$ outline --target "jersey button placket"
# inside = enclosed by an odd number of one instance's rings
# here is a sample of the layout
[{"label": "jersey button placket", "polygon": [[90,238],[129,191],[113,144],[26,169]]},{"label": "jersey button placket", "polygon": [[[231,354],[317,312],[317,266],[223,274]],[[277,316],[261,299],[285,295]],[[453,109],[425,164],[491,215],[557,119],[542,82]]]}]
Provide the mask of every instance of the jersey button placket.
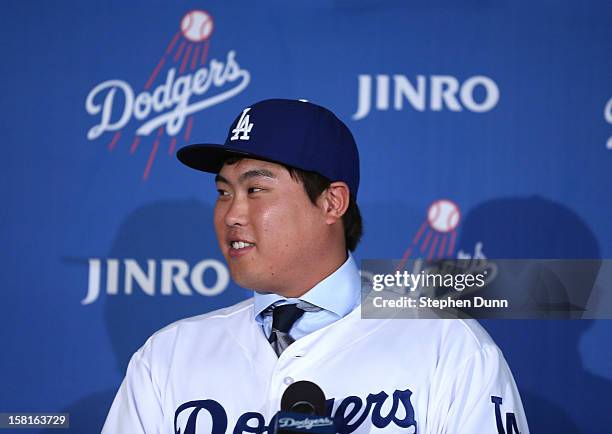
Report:
[{"label": "jersey button placket", "polygon": [[280,395],[274,398],[278,399],[279,405],[282,395],[287,387],[294,383],[296,381],[294,373],[296,367],[296,363],[299,363],[300,358],[304,356],[305,352],[301,347],[300,342],[296,341],[286,348],[280,356],[277,362],[274,374],[272,380],[275,390],[276,391],[270,390],[271,394],[280,393]]}]

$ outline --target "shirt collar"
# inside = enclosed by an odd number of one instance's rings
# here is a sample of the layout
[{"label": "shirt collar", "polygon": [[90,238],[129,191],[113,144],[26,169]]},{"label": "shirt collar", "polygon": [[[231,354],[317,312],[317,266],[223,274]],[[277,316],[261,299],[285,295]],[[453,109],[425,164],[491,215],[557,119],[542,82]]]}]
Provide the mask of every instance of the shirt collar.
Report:
[{"label": "shirt collar", "polygon": [[[331,312],[341,318],[348,314],[359,304],[361,289],[361,280],[358,268],[355,260],[349,251],[347,260],[334,272],[324,279],[303,295],[299,299]],[[261,293],[255,292],[254,297],[254,314],[256,318],[271,305],[279,301],[292,300],[299,300],[297,299],[288,299],[280,295],[271,293]]]}]

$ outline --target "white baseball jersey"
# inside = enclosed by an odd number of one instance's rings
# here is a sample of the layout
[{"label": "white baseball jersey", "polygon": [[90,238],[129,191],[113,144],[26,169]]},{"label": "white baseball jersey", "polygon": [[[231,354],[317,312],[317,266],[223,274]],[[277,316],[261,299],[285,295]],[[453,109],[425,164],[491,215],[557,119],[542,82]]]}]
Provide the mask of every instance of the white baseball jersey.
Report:
[{"label": "white baseball jersey", "polygon": [[103,428],[102,434],[201,434],[262,433],[268,430],[271,420],[280,407],[281,396],[290,383],[300,380],[309,380],[320,386],[326,395],[328,410],[341,434],[355,433],[484,434],[528,434],[527,422],[513,377],[499,349],[476,321],[411,319],[363,320],[358,308],[336,322],[297,340],[277,357],[254,318],[253,303],[251,299],[225,309],[179,321],[157,332],[133,356]]}]

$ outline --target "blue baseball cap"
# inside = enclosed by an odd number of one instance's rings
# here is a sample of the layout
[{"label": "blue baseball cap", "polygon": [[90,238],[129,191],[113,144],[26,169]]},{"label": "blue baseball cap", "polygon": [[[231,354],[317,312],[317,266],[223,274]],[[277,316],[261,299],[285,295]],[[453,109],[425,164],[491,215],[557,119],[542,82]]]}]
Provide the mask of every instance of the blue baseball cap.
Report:
[{"label": "blue baseball cap", "polygon": [[359,155],[355,141],[348,127],[329,110],[318,105],[303,100],[267,99],[256,103],[244,109],[231,124],[224,144],[194,144],[183,147],[177,153],[178,159],[189,167],[209,173],[219,173],[226,159],[234,157],[260,159],[318,173],[332,181],[344,181],[348,186],[351,194],[356,198],[360,180]]}]

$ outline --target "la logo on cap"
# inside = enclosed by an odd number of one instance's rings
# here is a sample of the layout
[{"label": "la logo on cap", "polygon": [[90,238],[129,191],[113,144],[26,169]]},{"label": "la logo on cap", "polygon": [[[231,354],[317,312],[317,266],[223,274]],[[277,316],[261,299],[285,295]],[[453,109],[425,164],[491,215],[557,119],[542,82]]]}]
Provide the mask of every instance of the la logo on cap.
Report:
[{"label": "la logo on cap", "polygon": [[[238,122],[236,126],[232,131],[233,135],[230,139],[231,141],[238,140],[248,140],[251,138],[248,134],[251,130],[254,124],[250,122],[250,115],[246,114],[251,110],[251,107],[247,107],[249,108],[244,109]],[[239,134],[242,133],[242,135]]]}]

